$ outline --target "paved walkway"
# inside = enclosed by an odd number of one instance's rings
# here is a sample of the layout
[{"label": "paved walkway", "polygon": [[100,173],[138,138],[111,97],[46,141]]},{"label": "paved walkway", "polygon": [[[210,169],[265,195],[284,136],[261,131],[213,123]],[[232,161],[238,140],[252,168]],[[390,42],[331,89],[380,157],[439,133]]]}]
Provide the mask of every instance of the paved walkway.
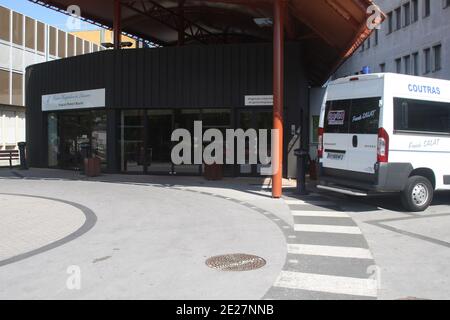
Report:
[{"label": "paved walkway", "polygon": [[[13,260],[6,261],[0,268],[0,299],[242,299],[261,299],[273,284],[285,262],[286,254],[285,240],[279,228],[261,212],[241,203],[261,199],[261,195],[229,190],[229,195],[241,195],[235,201],[210,195],[174,187],[171,183],[161,184],[138,182],[118,181],[120,177],[104,177],[109,182],[68,180],[64,171],[59,178],[55,172],[30,171],[26,172],[16,172],[0,181],[0,193],[6,198],[13,194],[30,196],[31,206],[38,207],[45,201],[41,197],[59,200],[47,202],[52,215],[60,214],[59,202],[68,202],[87,208],[95,214],[97,220],[93,228],[70,241],[53,248],[22,259],[15,259],[11,255],[21,255],[24,249],[3,253]],[[222,272],[208,268],[204,262],[209,257],[229,253],[240,253],[253,254],[264,258],[268,263],[264,268],[250,272]],[[281,213],[280,220],[289,216],[289,210],[283,202],[264,197],[261,203],[268,210]],[[70,290],[67,285],[74,266],[81,271],[81,290]],[[28,244],[34,243],[34,236],[43,226],[39,222],[27,227],[35,229],[24,238]],[[64,237],[71,230],[47,239]],[[15,205],[8,210],[8,217],[16,209]],[[75,232],[79,225],[74,224],[71,229]],[[75,215],[80,216],[79,212],[71,208]],[[0,219],[1,225],[6,220]]]}]

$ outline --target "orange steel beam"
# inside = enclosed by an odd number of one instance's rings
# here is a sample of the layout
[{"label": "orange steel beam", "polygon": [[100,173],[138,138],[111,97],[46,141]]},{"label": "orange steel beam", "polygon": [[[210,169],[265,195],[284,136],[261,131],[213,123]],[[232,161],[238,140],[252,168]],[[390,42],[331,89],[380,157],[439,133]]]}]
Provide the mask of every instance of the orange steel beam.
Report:
[{"label": "orange steel beam", "polygon": [[274,7],[273,52],[273,94],[274,98],[273,113],[273,128],[278,131],[278,139],[274,144],[274,150],[277,155],[272,155],[274,169],[274,174],[272,178],[272,198],[282,198],[283,159],[283,113],[284,91],[284,21],[286,13],[286,4],[285,0],[274,0]]},{"label": "orange steel beam", "polygon": [[114,49],[119,50],[121,49],[121,43],[122,39],[121,36],[122,32],[121,27],[121,1],[119,0],[114,0],[114,19],[113,23],[114,41]]}]

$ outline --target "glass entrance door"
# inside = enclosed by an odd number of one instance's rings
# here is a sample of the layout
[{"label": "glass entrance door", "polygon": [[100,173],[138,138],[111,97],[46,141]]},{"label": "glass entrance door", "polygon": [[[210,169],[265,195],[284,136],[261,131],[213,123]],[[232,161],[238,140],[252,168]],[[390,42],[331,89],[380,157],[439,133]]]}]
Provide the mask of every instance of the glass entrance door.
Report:
[{"label": "glass entrance door", "polygon": [[146,126],[146,153],[147,165],[145,169],[145,173],[156,174],[173,174],[173,167],[171,159],[171,152],[172,146],[171,137],[173,129],[173,120],[174,116],[172,110],[149,110],[146,114],[147,119]]},{"label": "glass entrance door", "polygon": [[[59,113],[49,114],[49,166],[53,167],[56,166],[63,169],[78,170],[83,166],[83,160],[81,150],[81,144],[85,143],[89,144],[91,156],[95,156],[101,159],[103,166],[106,166],[106,112],[102,111],[73,111]],[[54,131],[57,127],[57,132]]]}]

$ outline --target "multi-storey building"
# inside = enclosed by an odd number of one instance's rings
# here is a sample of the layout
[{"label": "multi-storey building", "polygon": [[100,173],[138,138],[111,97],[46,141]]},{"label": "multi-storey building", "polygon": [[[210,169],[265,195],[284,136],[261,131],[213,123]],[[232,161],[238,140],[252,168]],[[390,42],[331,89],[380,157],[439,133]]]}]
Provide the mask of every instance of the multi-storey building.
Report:
[{"label": "multi-storey building", "polygon": [[25,81],[25,70],[29,65],[89,53],[104,49],[98,45],[44,23],[11,10],[0,6],[0,150],[17,149],[17,142],[25,141],[25,97],[24,93]]},{"label": "multi-storey building", "polygon": [[[103,29],[98,29],[96,30],[87,30],[71,32],[71,34],[75,36],[99,45],[106,44],[113,46],[113,33],[111,30]],[[132,49],[139,48],[143,47],[143,42],[137,40],[130,37],[131,36],[123,35],[122,36],[121,42],[127,44],[126,48]]]},{"label": "multi-storey building", "polygon": [[375,0],[387,17],[380,30],[376,31],[364,44],[338,71],[334,76],[337,78],[358,73],[367,65],[372,72],[391,72],[438,78],[450,80],[450,0]]}]

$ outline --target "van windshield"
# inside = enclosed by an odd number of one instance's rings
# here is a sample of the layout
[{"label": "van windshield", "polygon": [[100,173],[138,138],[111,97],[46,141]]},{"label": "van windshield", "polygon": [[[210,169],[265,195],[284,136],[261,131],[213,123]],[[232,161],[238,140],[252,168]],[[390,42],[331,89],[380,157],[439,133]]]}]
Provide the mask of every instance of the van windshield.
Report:
[{"label": "van windshield", "polygon": [[326,106],[325,123],[324,127],[325,133],[356,134],[377,134],[379,127],[380,103],[381,97],[376,97],[374,98],[351,99],[343,100],[328,101]]}]

